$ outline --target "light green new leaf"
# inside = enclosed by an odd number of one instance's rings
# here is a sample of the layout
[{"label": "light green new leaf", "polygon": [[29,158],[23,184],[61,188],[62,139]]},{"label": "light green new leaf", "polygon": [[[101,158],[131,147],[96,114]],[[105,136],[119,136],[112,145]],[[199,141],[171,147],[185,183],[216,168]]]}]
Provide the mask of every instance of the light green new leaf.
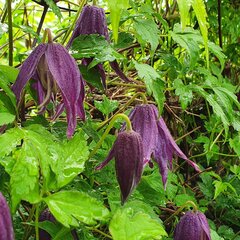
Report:
[{"label": "light green new leaf", "polygon": [[16,147],[18,145],[21,143],[21,139],[22,139],[24,135],[22,130],[19,128],[13,128],[3,133],[5,134],[0,135],[0,159],[5,156],[10,154]]},{"label": "light green new leaf", "polygon": [[120,19],[121,14],[122,10],[127,9],[127,8],[129,4],[129,0],[108,0],[108,4],[110,11],[110,15],[112,28],[113,32],[113,37],[116,44],[118,41],[118,31]]},{"label": "light green new leaf", "polygon": [[192,6],[197,18],[200,28],[201,33],[204,41],[205,50],[206,54],[207,67],[209,68],[209,58],[208,41],[208,30],[207,13],[205,8],[205,4],[204,0],[191,0]]},{"label": "light green new leaf", "polygon": [[0,126],[3,126],[1,125],[12,123],[15,119],[16,116],[8,112],[2,112],[0,108]]},{"label": "light green new leaf", "polygon": [[138,211],[140,212],[135,212],[132,208],[128,207],[129,208],[121,208],[117,210],[110,223],[109,229],[112,236],[114,240],[139,240],[158,239],[162,239],[163,236],[167,236],[167,234],[164,229],[164,228],[160,222],[144,212]]},{"label": "light green new leaf", "polygon": [[118,107],[119,103],[117,100],[112,100],[108,99],[104,94],[102,101],[96,101],[95,99],[94,103],[95,107],[105,115],[107,116],[112,112]]},{"label": "light green new leaf", "polygon": [[137,37],[140,43],[144,44],[146,43],[150,43],[152,52],[155,52],[159,43],[159,33],[158,25],[151,19],[135,19],[134,24],[134,28],[137,34]]},{"label": "light green new leaf", "polygon": [[181,22],[181,26],[183,32],[189,20],[189,10],[191,5],[191,1],[189,0],[177,0],[178,5],[180,14]]},{"label": "light green new leaf", "polygon": [[10,99],[15,109],[16,107],[16,98],[14,94],[10,88],[10,83],[14,83],[17,77],[19,70],[16,69],[12,67],[3,65],[0,65],[0,88],[2,88],[6,94]]},{"label": "light green new leaf", "polygon": [[154,68],[149,65],[145,64],[140,64],[135,61],[134,62],[135,68],[137,69],[139,77],[143,79],[145,83],[147,90],[147,91],[149,95],[153,94],[153,96],[156,101],[157,102],[160,114],[161,114],[163,107],[165,99],[164,90],[164,82],[161,78],[160,76]]},{"label": "light green new leaf", "polygon": [[224,192],[228,189],[226,188],[230,188],[235,194],[237,194],[236,190],[231,184],[227,182],[223,182],[221,181],[215,180],[213,183],[215,187],[214,199],[216,199],[219,195],[219,194]]},{"label": "light green new leaf", "polygon": [[70,182],[79,174],[84,170],[84,165],[88,158],[89,152],[87,144],[87,142],[85,139],[84,134],[81,130],[80,132],[76,133],[73,138],[63,144],[60,144],[57,149],[58,151],[57,156],[58,154],[58,160],[56,161],[55,162],[53,158],[50,165],[52,169],[56,176],[57,184],[58,188],[62,187],[69,183]]},{"label": "light green new leaf", "polygon": [[58,221],[67,227],[74,226],[78,226],[78,220],[86,224],[91,225],[95,224],[99,221],[105,220],[109,218],[109,213],[108,209],[104,207],[102,203],[86,194],[86,193],[74,191],[63,191],[53,194],[46,198],[44,200],[48,206],[51,212]]},{"label": "light green new leaf", "polygon": [[20,150],[15,153],[17,156],[16,161],[10,174],[11,177],[10,182],[11,189],[12,205],[12,210],[14,211],[21,200],[25,200],[32,204],[36,203],[40,201],[39,188],[39,162],[35,153],[34,145],[32,144],[31,140],[25,140]]}]

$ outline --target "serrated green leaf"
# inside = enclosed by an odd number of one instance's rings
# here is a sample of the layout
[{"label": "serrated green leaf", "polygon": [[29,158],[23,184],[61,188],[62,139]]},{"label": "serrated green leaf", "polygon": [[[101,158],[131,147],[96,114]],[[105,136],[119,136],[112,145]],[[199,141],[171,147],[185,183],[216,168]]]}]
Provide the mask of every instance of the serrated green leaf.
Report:
[{"label": "serrated green leaf", "polygon": [[174,27],[173,31],[170,32],[171,35],[174,41],[176,42],[182,47],[186,49],[190,56],[190,67],[194,67],[200,56],[199,51],[200,53],[199,41],[201,41],[201,37],[198,31],[194,31],[190,28],[185,28],[184,32],[182,32],[179,24],[175,24]]},{"label": "serrated green leaf", "polygon": [[209,68],[209,58],[208,41],[208,30],[207,13],[205,8],[205,4],[204,0],[191,0],[191,2],[192,6],[197,18],[202,36],[203,38],[205,48],[206,56],[207,67]]},{"label": "serrated green leaf", "polygon": [[88,68],[92,68],[93,67],[97,64],[102,62],[109,61],[111,62],[117,59],[123,59],[123,56],[116,51],[109,43],[105,38],[106,37],[96,34],[91,34],[89,35],[81,35],[78,37],[74,39],[71,49],[73,50],[73,54],[72,54],[74,58],[91,58],[95,57],[88,67]]},{"label": "serrated green leaf", "polygon": [[0,110],[0,126],[3,126],[1,125],[12,123],[15,119],[16,116],[8,112],[1,112],[1,108]]},{"label": "serrated green leaf", "polygon": [[117,0],[119,1],[112,0],[108,0],[108,5],[110,10],[110,14],[111,22],[113,33],[113,37],[116,44],[118,41],[118,31],[120,19],[121,14],[122,10],[127,9],[127,8],[129,4],[129,0]]},{"label": "serrated green leaf", "polygon": [[105,115],[107,116],[112,112],[118,107],[119,103],[117,100],[112,100],[108,99],[104,94],[102,101],[96,101],[95,99],[94,103],[95,107]]},{"label": "serrated green leaf", "polygon": [[162,112],[165,99],[164,90],[165,85],[160,76],[154,68],[149,65],[145,64],[140,64],[135,61],[133,62],[136,69],[137,69],[139,77],[143,79],[145,83],[147,90],[148,94],[151,95],[153,94],[153,96],[157,103],[160,114]]},{"label": "serrated green leaf", "polygon": [[59,8],[53,0],[44,0],[56,16],[60,19],[62,18],[62,16],[61,12]]},{"label": "serrated green leaf", "polygon": [[22,139],[24,135],[22,130],[19,128],[13,128],[3,133],[5,134],[0,135],[0,158],[1,158],[5,156],[10,154],[16,147],[18,145],[21,143],[21,139]]},{"label": "serrated green leaf", "polygon": [[162,225],[158,220],[151,218],[151,216],[142,211],[136,212],[130,207],[124,207],[126,208],[121,208],[117,210],[112,219],[110,223],[109,228],[111,234],[114,240],[137,240],[158,239],[162,239],[163,236],[168,236],[164,229]]},{"label": "serrated green leaf", "polygon": [[178,5],[181,19],[181,27],[183,32],[185,28],[188,23],[189,19],[189,10],[191,5],[191,1],[189,0],[177,0]]},{"label": "serrated green leaf", "polygon": [[197,203],[197,202],[195,198],[194,197],[187,194],[180,194],[175,197],[175,201],[173,202],[175,202],[177,206],[181,206],[187,202],[187,201],[191,201],[195,203],[196,205]]},{"label": "serrated green leaf", "polygon": [[151,19],[135,19],[134,24],[134,28],[137,34],[137,37],[140,43],[144,44],[146,43],[150,43],[152,52],[155,52],[159,43],[159,30],[157,24]]},{"label": "serrated green leaf", "polygon": [[21,200],[25,200],[32,204],[38,203],[41,199],[39,193],[39,163],[35,153],[35,149],[31,141],[25,140],[20,150],[15,153],[17,155],[15,164],[10,174],[11,177],[10,182],[11,189],[12,207],[13,212]]},{"label": "serrated green leaf", "polygon": [[237,135],[233,138],[230,138],[229,141],[231,148],[233,148],[233,149],[238,156],[240,156],[240,136],[239,134]]},{"label": "serrated green leaf", "polygon": [[179,98],[181,105],[182,109],[185,110],[190,103],[191,103],[193,98],[193,94],[191,89],[189,89],[189,87],[184,85],[181,79],[176,79],[173,84],[174,86],[176,95],[180,97]]},{"label": "serrated green leaf", "polygon": [[84,170],[84,165],[88,158],[89,152],[86,140],[82,131],[76,133],[72,139],[67,142],[63,143],[65,144],[60,144],[58,148],[54,148],[58,150],[58,153],[55,152],[58,157],[58,161],[54,161],[54,157],[52,160],[50,164],[52,169],[56,176],[57,184],[58,188],[62,187],[69,183],[70,182],[79,174]]},{"label": "serrated green leaf", "polygon": [[43,199],[48,206],[51,212],[58,221],[67,227],[73,226],[77,226],[79,225],[77,220],[89,225],[92,225],[98,223],[95,221],[100,221],[105,220],[109,217],[109,213],[108,209],[104,207],[102,203],[86,194],[86,193],[74,191],[63,191],[53,194],[48,197]]}]

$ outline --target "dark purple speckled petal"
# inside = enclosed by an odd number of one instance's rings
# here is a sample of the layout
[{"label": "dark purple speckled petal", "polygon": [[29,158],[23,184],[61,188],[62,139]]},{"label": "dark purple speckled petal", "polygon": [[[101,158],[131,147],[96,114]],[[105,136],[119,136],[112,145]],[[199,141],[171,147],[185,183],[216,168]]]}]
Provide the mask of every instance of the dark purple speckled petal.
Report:
[{"label": "dark purple speckled petal", "polygon": [[72,136],[76,127],[77,106],[81,88],[80,81],[81,76],[76,63],[73,58],[72,58],[64,47],[59,44],[50,43],[48,46],[46,53],[46,58],[48,65],[50,71],[60,90],[62,94],[63,99],[67,114],[68,127],[67,132],[67,136],[70,137]]},{"label": "dark purple speckled petal", "polygon": [[[174,240],[211,240],[210,234],[210,230],[205,216],[203,213],[199,212],[188,211],[180,220],[175,229],[174,234]],[[204,222],[204,227],[202,224],[201,218]]]},{"label": "dark purple speckled petal", "polygon": [[12,87],[12,89],[16,96],[18,102],[20,99],[21,93],[26,84],[35,73],[40,59],[45,52],[47,48],[47,44],[40,44],[34,49],[27,59],[26,59],[21,67],[20,71],[16,80]]},{"label": "dark purple speckled petal", "polygon": [[7,203],[4,197],[0,191],[0,240],[14,240],[14,236],[12,224],[11,216],[9,208]]}]

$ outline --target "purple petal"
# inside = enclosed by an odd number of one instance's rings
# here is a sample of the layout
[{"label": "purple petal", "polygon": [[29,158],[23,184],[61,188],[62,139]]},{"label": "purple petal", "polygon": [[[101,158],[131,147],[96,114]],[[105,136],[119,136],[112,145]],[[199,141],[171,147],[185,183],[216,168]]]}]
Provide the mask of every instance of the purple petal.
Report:
[{"label": "purple petal", "polygon": [[153,156],[159,167],[159,170],[162,177],[162,181],[163,183],[164,189],[166,189],[166,185],[168,172],[168,161],[170,157],[170,154],[167,148],[168,147],[166,143],[163,138],[162,138],[160,134],[157,139],[155,149],[153,155]]},{"label": "purple petal", "polygon": [[133,109],[129,115],[129,118],[132,124],[132,126],[133,130],[140,134],[142,138],[143,144],[144,163],[146,164],[150,161],[152,153],[153,153],[155,148],[156,142],[156,136],[158,131],[157,129],[157,125],[154,112],[153,113],[152,106],[148,104],[144,104],[146,105],[138,105]]},{"label": "purple petal", "polygon": [[40,44],[34,49],[27,59],[26,59],[21,67],[21,68],[15,83],[13,84],[12,89],[16,96],[18,102],[20,99],[21,93],[26,84],[34,74],[36,71],[38,63],[40,59],[45,52],[47,48],[47,44]]},{"label": "purple petal", "polygon": [[130,81],[127,77],[122,71],[119,66],[116,60],[112,62],[110,62],[111,69],[112,68],[119,77],[126,82],[130,82]]},{"label": "purple petal", "polygon": [[7,203],[4,197],[0,191],[0,240],[12,240],[14,239],[14,235],[13,230],[11,217],[9,208]]},{"label": "purple petal", "polygon": [[51,119],[53,121],[54,121],[61,115],[64,110],[64,103],[62,102],[59,104],[58,104],[55,110],[55,113]]},{"label": "purple petal", "polygon": [[115,154],[115,142],[114,144],[108,155],[104,161],[95,167],[95,170],[100,170],[106,166],[113,158]]},{"label": "purple petal", "polygon": [[116,159],[115,166],[117,175],[117,179],[120,186],[122,204],[126,201],[128,197],[139,182],[142,174],[143,166],[143,148],[141,136],[137,132],[131,131],[120,132],[116,141],[115,149],[114,154],[115,152],[115,161]]},{"label": "purple petal", "polygon": [[82,35],[87,34],[85,35],[93,34],[97,34],[105,36],[106,40],[109,41],[109,36],[108,32],[106,19],[104,9],[96,7],[97,6],[85,6],[82,11],[80,16],[76,23],[76,25],[72,35],[67,45],[68,49],[71,45],[74,39],[80,35]]},{"label": "purple petal", "polygon": [[80,89],[80,93],[78,98],[77,107],[77,116],[79,116],[84,122],[85,118],[85,112],[83,103],[84,101],[85,91],[84,86],[84,82],[82,78],[82,76],[80,76],[80,85],[81,83]]},{"label": "purple petal", "polygon": [[204,239],[206,240],[211,240],[210,230],[206,216],[202,213],[200,212],[198,212],[198,217],[201,224],[203,230],[207,238]]},{"label": "purple petal", "polygon": [[104,87],[105,90],[106,88],[106,76],[103,66],[103,64],[99,63],[100,64],[96,64],[98,65],[96,66],[101,77],[103,87]]},{"label": "purple petal", "polygon": [[75,61],[69,54],[65,48],[59,44],[50,43],[48,46],[46,53],[46,57],[48,64],[49,69],[53,77],[61,91],[63,99],[67,114],[68,129],[67,130],[67,136],[70,137],[72,136],[76,127],[77,105],[81,90],[80,79],[81,78],[79,70]]}]

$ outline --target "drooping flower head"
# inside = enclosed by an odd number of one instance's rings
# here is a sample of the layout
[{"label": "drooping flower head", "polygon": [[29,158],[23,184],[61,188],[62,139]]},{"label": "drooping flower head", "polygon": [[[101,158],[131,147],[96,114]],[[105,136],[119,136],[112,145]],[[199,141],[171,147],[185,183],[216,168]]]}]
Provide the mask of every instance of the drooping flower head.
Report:
[{"label": "drooping flower head", "polygon": [[0,191],[0,240],[12,240],[14,239],[14,235],[13,230],[11,217],[9,208],[7,203],[4,197]]},{"label": "drooping flower head", "polygon": [[57,92],[61,94],[62,99],[61,103],[56,106],[56,113],[54,118],[60,115],[64,109],[66,109],[68,126],[67,132],[67,136],[71,137],[74,132],[78,115],[81,119],[85,119],[84,107],[83,109],[84,89],[83,80],[75,61],[61,44],[53,43],[42,43],[36,47],[22,65],[18,76],[12,88],[12,89],[16,96],[18,102],[20,101],[22,90],[31,78],[35,80],[35,89],[37,90],[39,105],[40,103],[40,112],[44,111],[46,106],[51,100],[55,100]]},{"label": "drooping flower head", "polygon": [[[39,222],[48,221],[54,223],[56,223],[56,219],[55,218],[51,213],[49,210],[50,209],[44,209],[46,210],[42,211],[39,217]],[[50,234],[44,230],[42,229],[40,229],[39,232],[39,239],[42,240],[51,240],[52,238]],[[77,240],[79,239],[77,233],[75,229],[74,229],[71,231],[72,239]]]},{"label": "drooping flower head", "polygon": [[[143,140],[143,146],[144,164],[150,163],[151,157],[157,162],[162,177],[162,181],[165,188],[167,180],[168,168],[172,169],[172,159],[174,154],[187,161],[195,170],[200,171],[197,165],[193,162],[188,159],[175,142],[162,117],[158,117],[158,111],[156,106],[152,104],[145,104],[141,105],[137,105],[131,112],[129,116],[130,122],[131,120],[133,130],[139,133]],[[125,126],[121,129],[124,130]]]},{"label": "drooping flower head", "polygon": [[[98,34],[104,36],[107,41],[110,41],[107,25],[104,9],[96,7],[97,6],[90,6],[88,5],[83,8],[80,16],[76,23],[76,25],[71,37],[67,45],[67,49],[71,46],[74,39],[79,36],[82,35]],[[121,79],[128,82],[129,80],[126,76],[121,70],[116,60],[112,62],[109,63],[112,68]],[[104,70],[103,65],[99,63],[96,67],[101,77],[103,86],[106,88],[106,76]],[[84,58],[82,61],[83,64],[87,66],[91,63],[92,59],[93,58],[87,58],[89,59]]]},{"label": "drooping flower head", "polygon": [[198,211],[197,212],[189,211],[180,219],[180,220],[175,229],[174,234],[174,240],[211,240],[210,231],[210,229],[206,218],[204,214]]},{"label": "drooping flower head", "polygon": [[117,138],[113,146],[105,160],[95,168],[99,170],[106,166],[111,159],[115,157],[115,166],[117,177],[118,182],[120,186],[122,204],[126,201],[128,197],[137,185],[139,182],[142,174],[143,166],[143,149],[142,140],[140,135],[134,131],[126,131],[119,133]]}]

